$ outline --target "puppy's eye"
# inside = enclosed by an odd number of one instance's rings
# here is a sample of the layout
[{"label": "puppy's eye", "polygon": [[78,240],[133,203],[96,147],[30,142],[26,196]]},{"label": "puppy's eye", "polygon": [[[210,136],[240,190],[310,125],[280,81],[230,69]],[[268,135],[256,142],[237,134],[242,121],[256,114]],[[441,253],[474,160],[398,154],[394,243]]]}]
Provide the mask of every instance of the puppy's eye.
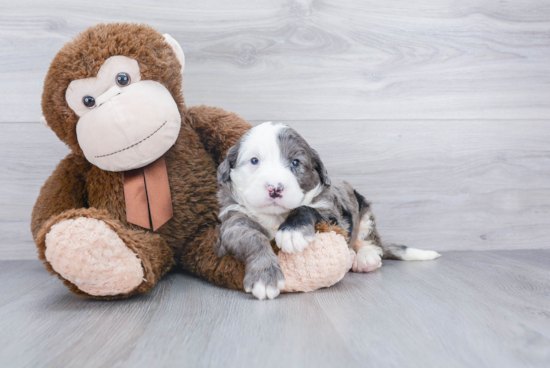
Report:
[{"label": "puppy's eye", "polygon": [[84,96],[82,100],[84,105],[89,108],[93,108],[94,107],[96,103],[94,98],[91,96]]},{"label": "puppy's eye", "polygon": [[128,86],[130,83],[131,82],[130,77],[127,73],[124,72],[118,73],[116,77],[116,84],[122,87]]},{"label": "puppy's eye", "polygon": [[257,165],[259,162],[259,160],[258,159],[254,157],[254,159],[253,157],[250,161],[253,165]]},{"label": "puppy's eye", "polygon": [[299,160],[296,159],[291,162],[291,167],[298,167],[300,163]]}]

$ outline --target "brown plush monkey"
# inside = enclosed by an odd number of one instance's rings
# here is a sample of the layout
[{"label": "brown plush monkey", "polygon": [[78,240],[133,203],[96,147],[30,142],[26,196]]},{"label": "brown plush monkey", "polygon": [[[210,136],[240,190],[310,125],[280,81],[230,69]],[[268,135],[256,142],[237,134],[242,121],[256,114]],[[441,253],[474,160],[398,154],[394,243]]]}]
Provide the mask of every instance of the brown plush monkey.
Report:
[{"label": "brown plush monkey", "polygon": [[201,106],[187,109],[181,91],[184,62],[183,52],[175,40],[147,26],[132,24],[102,24],[90,28],[65,45],[55,57],[46,76],[42,98],[43,120],[72,151],[58,166],[42,188],[33,211],[31,227],[40,257],[50,272],[59,276],[72,292],[81,296],[105,299],[125,297],[151,290],[164,274],[177,265],[217,285],[234,289],[243,289],[244,267],[231,256],[217,258],[212,247],[217,237],[218,214],[216,169],[228,150],[251,126],[236,115],[217,108]]}]

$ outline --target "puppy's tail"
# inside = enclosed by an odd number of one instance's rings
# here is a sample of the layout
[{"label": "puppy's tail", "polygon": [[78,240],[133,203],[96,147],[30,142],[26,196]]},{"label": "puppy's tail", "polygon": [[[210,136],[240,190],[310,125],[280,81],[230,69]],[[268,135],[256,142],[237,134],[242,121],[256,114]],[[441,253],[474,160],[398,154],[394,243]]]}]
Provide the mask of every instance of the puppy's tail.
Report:
[{"label": "puppy's tail", "polygon": [[382,246],[383,250],[383,254],[382,258],[387,259],[391,259],[409,261],[419,261],[432,260],[440,257],[442,255],[437,252],[429,250],[423,250],[415,248],[408,247],[403,245],[391,244],[385,244]]}]

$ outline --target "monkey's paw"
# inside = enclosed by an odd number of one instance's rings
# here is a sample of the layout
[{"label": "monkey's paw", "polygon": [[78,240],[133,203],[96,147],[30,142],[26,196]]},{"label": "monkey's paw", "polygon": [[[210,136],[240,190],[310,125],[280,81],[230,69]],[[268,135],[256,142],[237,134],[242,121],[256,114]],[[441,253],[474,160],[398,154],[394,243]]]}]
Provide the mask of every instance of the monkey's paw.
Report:
[{"label": "monkey's paw", "polygon": [[56,272],[88,294],[96,296],[105,296],[129,293],[142,283],[144,274],[140,259],[129,249],[118,235],[101,220],[84,217],[74,219],[64,220],[54,225],[46,236],[46,258]]}]

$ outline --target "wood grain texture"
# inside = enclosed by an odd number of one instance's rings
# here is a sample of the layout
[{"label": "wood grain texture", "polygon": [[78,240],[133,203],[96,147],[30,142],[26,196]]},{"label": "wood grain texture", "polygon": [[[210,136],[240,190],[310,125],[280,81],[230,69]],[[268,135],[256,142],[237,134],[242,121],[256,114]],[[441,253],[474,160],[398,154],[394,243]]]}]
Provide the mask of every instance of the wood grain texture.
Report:
[{"label": "wood grain texture", "polygon": [[[297,129],[320,154],[333,179],[347,180],[372,203],[383,240],[423,248],[438,250],[532,249],[550,247],[550,159],[549,151],[550,133],[549,121],[291,121],[290,125]],[[68,151],[52,132],[38,124],[0,124],[0,145],[3,149],[0,159],[0,259],[36,259],[36,252],[29,228],[30,214],[40,188],[57,163]]]},{"label": "wood grain texture", "polygon": [[43,79],[52,59],[61,46],[89,26],[103,22],[145,22],[172,36],[182,45],[187,61],[183,88],[189,105],[204,104],[223,107],[251,120],[346,119],[547,119],[550,115],[550,4],[547,0],[433,1],[322,0],[258,1],[237,0],[233,1],[205,0],[134,1],[96,0],[91,7],[69,0],[59,1],[18,0],[0,3],[0,122],[38,122],[40,115],[40,97]]},{"label": "wood grain texture", "polygon": [[275,300],[260,302],[245,294],[215,287],[190,275],[170,274],[149,294],[118,301],[92,301],[73,296],[56,278],[48,276],[39,261],[1,261],[0,269],[0,367],[334,367],[547,367],[550,363],[549,274],[550,250],[514,251],[450,252],[433,262],[408,262],[386,261],[382,268],[370,274],[349,274],[334,287],[304,294],[285,294]]},{"label": "wood grain texture", "polygon": [[60,160],[69,153],[68,149],[55,135],[52,131],[39,124],[15,124],[1,123],[0,129],[0,259],[37,259],[36,247],[30,232],[30,218],[32,210],[40,189],[46,180],[51,174]]}]

